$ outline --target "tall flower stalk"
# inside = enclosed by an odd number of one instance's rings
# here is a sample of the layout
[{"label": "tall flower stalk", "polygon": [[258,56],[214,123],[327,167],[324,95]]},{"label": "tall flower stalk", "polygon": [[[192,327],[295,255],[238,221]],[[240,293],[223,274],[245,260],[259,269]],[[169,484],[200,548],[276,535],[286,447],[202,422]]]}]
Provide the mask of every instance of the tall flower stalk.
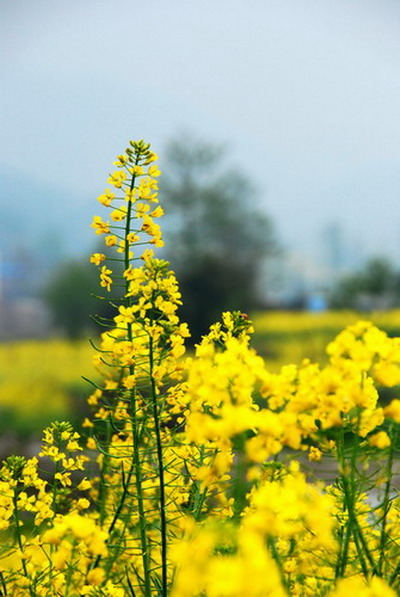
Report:
[{"label": "tall flower stalk", "polygon": [[[179,322],[176,312],[181,300],[176,281],[166,262],[155,258],[151,246],[159,247],[163,245],[160,228],[156,221],[164,212],[158,204],[157,184],[158,168],[154,163],[157,157],[143,141],[133,142],[114,164],[119,168],[107,179],[116,191],[108,189],[99,198],[100,203],[111,209],[110,221],[95,216],[92,225],[98,234],[105,235],[105,245],[115,250],[112,257],[99,253],[92,254],[91,261],[100,268],[100,283],[110,294],[109,302],[118,310],[112,322],[113,328],[103,335],[98,361],[103,367],[105,386],[95,392],[96,411],[94,418],[98,441],[102,454],[101,485],[107,487],[108,497],[102,496],[102,513],[109,517],[109,545],[116,544],[121,557],[127,554],[126,542],[130,542],[140,554],[140,572],[135,564],[132,574],[143,592],[148,597],[156,590],[162,595],[167,595],[170,580],[167,554],[169,527],[167,504],[169,498],[166,476],[168,465],[165,458],[165,449],[174,443],[174,425],[171,416],[171,402],[167,405],[167,389],[181,377],[178,360],[184,353],[183,341],[188,334],[187,327]],[[115,503],[115,486],[119,482],[121,490]],[[120,268],[117,274],[113,268]]]}]

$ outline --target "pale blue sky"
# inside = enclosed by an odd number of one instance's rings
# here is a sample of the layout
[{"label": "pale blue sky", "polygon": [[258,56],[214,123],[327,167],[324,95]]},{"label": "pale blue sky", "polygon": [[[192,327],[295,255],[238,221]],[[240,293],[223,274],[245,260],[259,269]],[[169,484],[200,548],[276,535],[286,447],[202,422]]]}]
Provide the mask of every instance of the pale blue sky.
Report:
[{"label": "pale blue sky", "polygon": [[[388,254],[400,262],[400,2],[394,0],[157,0],[142,2],[123,0],[0,0],[0,34],[2,91],[0,169],[16,179],[14,196],[18,195],[18,176],[35,182],[35,189],[43,187],[43,200],[27,206],[45,219],[58,210],[89,214],[96,209],[96,197],[101,191],[115,154],[123,150],[129,138],[146,138],[162,158],[164,142],[176,132],[184,129],[232,148],[232,160],[252,178],[261,191],[263,206],[274,218],[285,244],[312,253],[327,222],[342,221],[353,244],[363,251]],[[70,200],[62,207],[52,199],[51,188]],[[7,206],[7,214],[20,206]]]}]

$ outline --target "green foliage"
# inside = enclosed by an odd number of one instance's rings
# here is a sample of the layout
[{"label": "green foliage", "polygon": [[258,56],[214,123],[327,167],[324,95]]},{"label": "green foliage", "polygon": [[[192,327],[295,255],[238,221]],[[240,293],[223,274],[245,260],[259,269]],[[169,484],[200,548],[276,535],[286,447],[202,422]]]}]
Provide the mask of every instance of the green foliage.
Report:
[{"label": "green foliage", "polygon": [[93,312],[94,302],[91,297],[91,293],[96,289],[97,280],[97,276],[92,267],[88,264],[83,264],[79,262],[70,262],[61,270],[55,274],[48,284],[45,290],[44,295],[53,315],[54,323],[65,331],[70,338],[75,338],[80,336],[90,325],[90,314]]},{"label": "green foliage", "polygon": [[107,302],[94,299],[93,294],[98,294],[98,275],[91,264],[78,261],[71,261],[55,274],[48,283],[43,293],[45,299],[51,311],[54,324],[65,332],[68,337],[72,339],[81,337],[88,332],[98,333],[98,325],[92,321],[91,316],[95,310],[100,317],[107,318],[112,314],[113,310]]},{"label": "green foliage", "polygon": [[369,260],[363,268],[359,271],[342,278],[331,293],[330,304],[331,308],[346,308],[366,310],[392,308],[400,305],[400,274],[388,259],[376,257]]},{"label": "green foliage", "polygon": [[195,341],[225,309],[241,309],[247,311],[259,305],[258,285],[261,267],[266,257],[278,249],[272,222],[257,204],[256,193],[251,182],[240,168],[231,168],[226,165],[225,152],[219,147],[187,138],[177,138],[170,143],[167,150],[166,169],[168,173],[162,185],[162,194],[167,216],[166,236],[168,249],[168,257],[179,275],[183,301],[182,318],[188,322]]}]

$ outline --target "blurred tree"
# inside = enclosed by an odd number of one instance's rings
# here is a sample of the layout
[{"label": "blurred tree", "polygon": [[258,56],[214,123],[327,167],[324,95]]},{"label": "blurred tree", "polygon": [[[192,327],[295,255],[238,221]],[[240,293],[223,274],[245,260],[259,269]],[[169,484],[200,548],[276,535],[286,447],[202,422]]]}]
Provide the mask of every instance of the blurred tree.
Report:
[{"label": "blurred tree", "polygon": [[99,287],[99,278],[98,269],[91,264],[78,261],[72,261],[61,266],[51,278],[44,289],[43,296],[51,311],[54,324],[65,332],[69,338],[73,339],[82,336],[88,331],[92,331],[97,334],[101,331],[98,325],[90,317],[95,313],[102,317],[112,317],[111,308],[106,301],[97,300],[92,296],[101,294]]},{"label": "blurred tree", "polygon": [[400,274],[387,258],[376,257],[369,260],[362,270],[344,277],[337,283],[332,292],[330,298],[330,306],[334,308],[347,308],[365,310],[382,309],[389,308],[400,305]]},{"label": "blurred tree", "polygon": [[183,296],[182,318],[190,324],[194,342],[207,331],[208,326],[218,318],[223,310],[236,309],[248,311],[260,305],[260,298],[258,289],[261,267],[266,257],[278,251],[273,224],[270,219],[257,205],[255,189],[241,168],[227,168],[222,148],[185,137],[176,139],[168,144],[162,182],[162,201],[167,215],[166,224],[166,253],[178,275]]}]

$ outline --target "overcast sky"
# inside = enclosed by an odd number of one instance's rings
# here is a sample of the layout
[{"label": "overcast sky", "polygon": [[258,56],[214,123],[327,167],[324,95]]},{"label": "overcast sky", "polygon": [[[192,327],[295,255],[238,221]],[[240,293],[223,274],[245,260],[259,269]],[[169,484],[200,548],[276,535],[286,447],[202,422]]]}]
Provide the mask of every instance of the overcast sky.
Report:
[{"label": "overcast sky", "polygon": [[71,206],[65,205],[66,214],[78,200],[97,210],[95,198],[101,191],[115,155],[125,148],[128,139],[144,137],[162,157],[165,142],[178,131],[191,131],[204,139],[222,143],[231,148],[232,160],[252,178],[262,194],[262,204],[273,217],[286,245],[313,252],[325,226],[334,221],[342,222],[354,246],[371,253],[387,253],[400,262],[400,2],[396,0],[152,0],[138,2],[134,0],[0,0],[0,33],[2,84],[0,170],[16,177],[21,174],[46,188],[57,188],[71,198]]}]

